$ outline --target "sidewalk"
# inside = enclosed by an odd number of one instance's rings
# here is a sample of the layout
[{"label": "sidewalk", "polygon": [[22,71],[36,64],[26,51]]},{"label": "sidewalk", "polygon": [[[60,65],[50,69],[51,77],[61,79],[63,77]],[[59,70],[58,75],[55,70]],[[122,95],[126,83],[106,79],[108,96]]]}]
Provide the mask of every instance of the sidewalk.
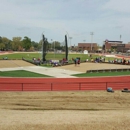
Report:
[{"label": "sidewalk", "polygon": [[55,67],[51,68],[37,66],[33,66],[31,67],[25,67],[22,69],[29,71],[41,74],[43,74],[51,76],[58,78],[77,78],[74,76],[70,76],[73,74],[78,74],[83,72],[72,71],[70,70],[60,69]]},{"label": "sidewalk", "polygon": [[56,78],[77,78],[74,76],[70,76],[73,74],[78,74],[83,72],[81,72],[68,70],[56,68],[56,67],[51,68],[36,66],[31,66],[29,67],[22,67],[8,68],[0,68],[0,71],[5,71],[20,70],[24,70],[33,72],[41,74],[43,74],[55,77]]}]

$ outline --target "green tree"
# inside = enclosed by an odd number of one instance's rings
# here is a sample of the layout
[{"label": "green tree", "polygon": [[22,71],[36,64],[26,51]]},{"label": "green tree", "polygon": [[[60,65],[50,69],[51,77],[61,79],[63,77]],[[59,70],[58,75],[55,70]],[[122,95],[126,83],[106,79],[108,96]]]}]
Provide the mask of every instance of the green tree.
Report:
[{"label": "green tree", "polygon": [[56,41],[54,41],[51,45],[52,49],[55,50],[53,49],[57,50],[60,50],[61,48],[61,46],[60,42]]},{"label": "green tree", "polygon": [[40,40],[38,44],[38,50],[41,51],[42,49],[42,40]]},{"label": "green tree", "polygon": [[52,50],[52,43],[49,43],[48,41],[48,49],[49,51]]},{"label": "green tree", "polygon": [[12,40],[11,44],[12,48],[12,50],[17,51],[22,51],[23,50],[22,43],[22,38],[20,37],[13,37]]},{"label": "green tree", "polygon": [[1,42],[2,46],[1,44],[2,50],[8,50],[9,48],[10,40],[8,38],[4,37],[1,38]]},{"label": "green tree", "polygon": [[4,43],[0,43],[0,50],[4,50],[5,46],[5,44]]},{"label": "green tree", "polygon": [[22,42],[23,42],[23,46],[25,50],[25,51],[30,50],[31,46],[32,46],[31,43],[31,39],[26,36],[25,36]]},{"label": "green tree", "polygon": [[2,37],[0,35],[0,43],[2,43]]},{"label": "green tree", "polygon": [[38,43],[34,41],[32,41],[31,44],[34,49],[34,50],[38,50]]}]

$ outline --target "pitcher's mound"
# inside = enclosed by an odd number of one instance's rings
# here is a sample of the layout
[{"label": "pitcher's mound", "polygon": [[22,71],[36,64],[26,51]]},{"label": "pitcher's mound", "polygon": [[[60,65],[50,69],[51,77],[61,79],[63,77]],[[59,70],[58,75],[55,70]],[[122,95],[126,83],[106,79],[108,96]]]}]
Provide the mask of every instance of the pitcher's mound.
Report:
[{"label": "pitcher's mound", "polygon": [[0,68],[7,68],[18,67],[31,66],[36,66],[28,62],[21,60],[0,60]]}]

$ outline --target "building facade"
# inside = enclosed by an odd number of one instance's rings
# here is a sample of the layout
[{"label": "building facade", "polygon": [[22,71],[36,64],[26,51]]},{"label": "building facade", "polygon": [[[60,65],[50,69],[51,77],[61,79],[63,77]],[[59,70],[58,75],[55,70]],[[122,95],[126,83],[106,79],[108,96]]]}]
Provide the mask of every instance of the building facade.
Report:
[{"label": "building facade", "polygon": [[112,41],[106,40],[104,41],[103,50],[106,52],[120,52],[124,53],[128,51],[129,49],[130,51],[130,44],[129,43],[127,44],[123,44],[123,41]]},{"label": "building facade", "polygon": [[82,51],[87,50],[89,52],[96,52],[98,50],[98,46],[97,43],[78,43],[78,49]]}]

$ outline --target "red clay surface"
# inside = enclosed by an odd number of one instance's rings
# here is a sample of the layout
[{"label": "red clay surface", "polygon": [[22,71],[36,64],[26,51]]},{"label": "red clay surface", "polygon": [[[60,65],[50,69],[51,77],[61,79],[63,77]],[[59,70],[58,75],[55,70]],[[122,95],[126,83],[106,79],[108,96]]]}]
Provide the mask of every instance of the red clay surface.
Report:
[{"label": "red clay surface", "polygon": [[0,78],[0,91],[61,91],[78,90],[106,90],[107,87],[111,87],[115,90],[120,90],[124,88],[126,88],[130,89],[130,76],[122,76],[118,77],[108,77],[90,78]]}]

